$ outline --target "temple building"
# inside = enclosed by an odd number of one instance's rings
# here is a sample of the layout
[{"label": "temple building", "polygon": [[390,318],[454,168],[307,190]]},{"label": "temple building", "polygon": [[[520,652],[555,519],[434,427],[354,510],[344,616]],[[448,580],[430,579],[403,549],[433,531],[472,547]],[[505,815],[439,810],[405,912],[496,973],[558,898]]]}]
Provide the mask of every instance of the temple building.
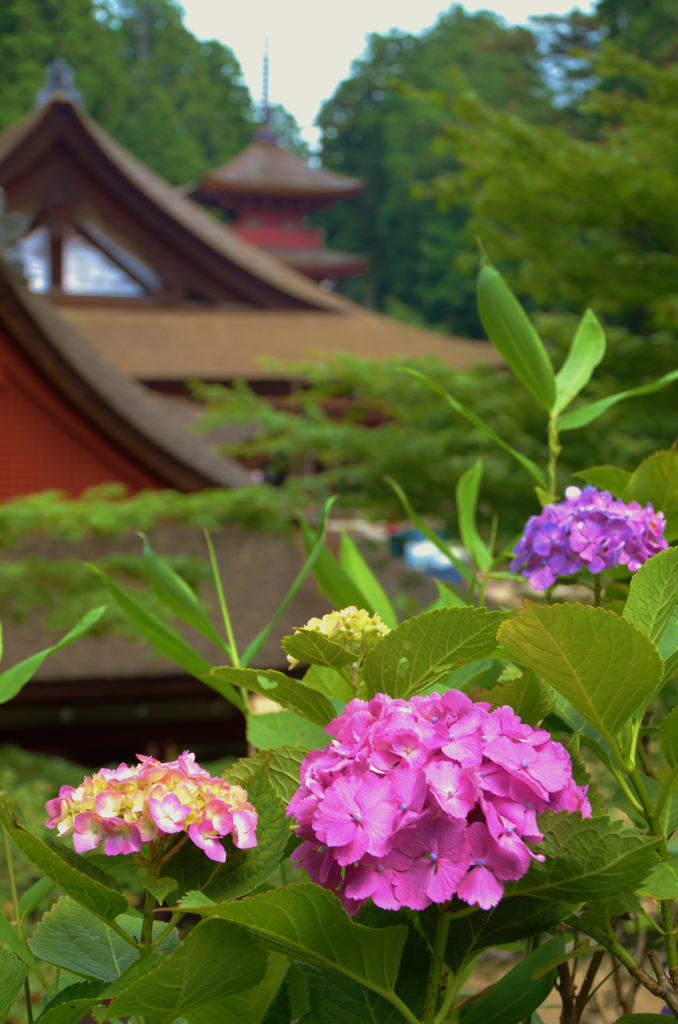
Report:
[{"label": "temple building", "polygon": [[[25,231],[19,247],[31,290],[44,294],[61,315],[120,373],[167,393],[181,393],[187,378],[226,383],[242,377],[263,391],[288,388],[285,372],[262,364],[261,359],[299,361],[341,353],[377,358],[435,355],[449,365],[465,369],[477,361],[497,358],[488,344],[438,334],[398,323],[322,288],[305,273],[257,245],[247,218],[231,228],[158,176],[111,137],[83,110],[68,66],[56,61],[36,108],[0,134],[0,185],[5,191],[9,211],[25,217]],[[313,170],[269,140],[258,138],[229,166],[236,196],[238,181],[249,180],[247,200],[254,202],[250,172],[239,177],[238,166],[252,167],[264,152],[263,165],[300,183],[303,168],[327,201],[329,188],[359,188],[358,182]],[[329,263],[321,272],[320,262],[338,258],[318,244],[310,248],[299,210],[295,230],[288,230],[300,244],[295,253],[314,253],[316,276],[330,274]],[[336,261],[331,273],[342,273]],[[310,186],[303,185],[308,204]],[[289,229],[282,226],[274,240]]]}]

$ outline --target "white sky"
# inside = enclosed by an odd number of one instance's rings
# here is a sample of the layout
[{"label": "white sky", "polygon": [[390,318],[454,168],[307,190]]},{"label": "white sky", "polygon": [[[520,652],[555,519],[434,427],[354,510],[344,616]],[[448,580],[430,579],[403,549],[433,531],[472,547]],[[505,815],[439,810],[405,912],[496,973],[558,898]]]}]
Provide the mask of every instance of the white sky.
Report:
[{"label": "white sky", "polygon": [[[312,125],[321,104],[332,95],[337,84],[349,74],[351,61],[363,53],[366,35],[371,32],[384,33],[394,27],[415,34],[431,26],[450,5],[436,0],[327,0],[181,0],[186,12],[185,25],[200,39],[216,38],[232,48],[242,66],[246,81],[256,102],[261,98],[262,60],[267,36],[271,68],[271,101],[281,103],[296,117],[308,142],[314,143],[319,135]],[[491,0],[485,3],[468,0],[464,5],[468,11],[491,9],[513,24],[526,24],[531,15],[567,13],[576,4],[576,0]],[[580,9],[589,12],[593,5],[590,0],[578,0]]]}]

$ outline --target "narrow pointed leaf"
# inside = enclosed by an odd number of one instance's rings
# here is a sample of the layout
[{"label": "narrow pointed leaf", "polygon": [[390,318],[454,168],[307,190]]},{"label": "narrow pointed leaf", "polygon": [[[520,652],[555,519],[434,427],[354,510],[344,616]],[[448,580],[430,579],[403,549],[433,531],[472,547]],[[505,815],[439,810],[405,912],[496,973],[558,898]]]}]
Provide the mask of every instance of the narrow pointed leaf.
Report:
[{"label": "narrow pointed leaf", "polygon": [[[323,545],[314,563],[313,574],[322,592],[335,609],[340,609],[353,605],[357,607],[365,607],[367,602],[365,597],[360,589],[342,567],[340,563],[325,545]],[[300,514],[300,522],[304,546],[308,555],[312,552],[316,536],[307,520]]]},{"label": "narrow pointed leaf", "polygon": [[384,477],[385,481],[392,487],[399,499],[406,514],[413,523],[424,535],[450,562],[457,570],[462,578],[468,582],[472,580],[473,574],[469,568],[451,549],[449,543],[444,542],[426,523],[419,514],[415,511],[405,493],[398,483],[389,477]]},{"label": "narrow pointed leaf", "polygon": [[276,702],[315,723],[324,726],[336,716],[336,710],[327,697],[323,694],[304,686],[301,682],[274,670],[241,669],[225,666],[212,669],[208,678],[210,683],[216,690],[222,685],[242,687]]},{"label": "narrow pointed leaf", "polygon": [[340,551],[340,563],[342,567],[357,585],[367,601],[366,609],[372,614],[378,614],[389,628],[395,628],[398,624],[398,620],[390,600],[383,588],[354,542],[350,536],[345,532],[341,534]]},{"label": "narrow pointed leaf", "polygon": [[492,563],[492,556],[487,546],[482,540],[478,532],[476,524],[476,513],[478,496],[483,469],[482,460],[478,459],[459,479],[456,488],[456,498],[459,528],[463,545],[471,555],[476,565],[483,571],[490,570]]},{"label": "narrow pointed leaf", "polygon": [[533,461],[511,446],[506,442],[474,412],[459,402],[434,381],[421,372],[405,367],[403,371],[421,380],[435,392],[441,396],[456,412],[465,418],[494,442],[512,456],[536,481],[541,488],[547,489],[548,485],[545,474]]},{"label": "narrow pointed leaf", "polygon": [[491,656],[498,646],[496,636],[499,625],[513,613],[466,606],[434,610],[407,620],[378,643],[367,655],[364,665],[364,678],[370,697],[379,692],[407,699],[439,681],[442,686],[452,671],[462,666]]},{"label": "narrow pointed leaf", "polygon": [[532,669],[552,686],[604,737],[614,737],[637,709],[646,706],[662,683],[663,663],[657,649],[648,636],[630,623],[611,612],[589,606],[567,604],[542,606],[526,601],[523,612],[500,626],[498,640],[518,662]]},{"label": "narrow pointed leaf", "polygon": [[552,364],[542,342],[517,298],[494,266],[484,259],[477,280],[477,298],[479,315],[487,336],[507,364],[539,403],[547,410],[551,411],[556,399],[556,386]]},{"label": "narrow pointed leaf", "polygon": [[331,497],[325,504],[320,519],[317,532],[305,562],[289,589],[285,597],[270,621],[250,643],[241,656],[241,665],[246,668],[259,653],[273,628],[282,616],[296,596],[310,572],[314,569],[323,551],[331,507],[336,499]]},{"label": "narrow pointed leaf", "polygon": [[601,362],[605,354],[606,343],[605,334],[601,325],[592,310],[588,309],[582,318],[572,341],[566,360],[556,376],[557,397],[553,410],[556,414],[561,413],[589,382],[594,370]]},{"label": "narrow pointed leaf", "polygon": [[22,919],[35,911],[42,901],[48,897],[54,890],[54,884],[49,878],[41,878],[28,889],[24,892],[19,901],[19,912]]},{"label": "narrow pointed leaf", "polygon": [[580,428],[589,424],[619,402],[626,399],[655,392],[662,389],[678,379],[678,369],[666,374],[654,382],[621,392],[585,406],[558,418],[557,425],[560,432]]},{"label": "narrow pointed leaf", "polygon": [[86,613],[78,623],[60,641],[46,649],[33,655],[0,674],[0,703],[4,703],[14,697],[33,676],[48,657],[68,646],[86,634],[99,620],[105,611],[107,606],[101,606]]},{"label": "narrow pointed leaf", "polygon": [[653,641],[658,644],[671,620],[675,607],[678,602],[678,548],[670,548],[654,555],[633,574],[624,613],[624,617],[650,636]]},{"label": "narrow pointed leaf", "polygon": [[564,934],[558,934],[540,946],[522,960],[498,981],[489,991],[473,1002],[464,1017],[467,1024],[519,1024],[531,1015],[547,998],[557,977],[555,966],[538,980],[532,977],[535,971],[561,954],[565,947]]},{"label": "narrow pointed leaf", "polygon": [[19,937],[17,932],[10,922],[0,910],[0,943],[2,943],[10,949],[28,966],[35,972],[38,977],[42,979],[42,974],[33,954],[25,941]]},{"label": "narrow pointed leaf", "polygon": [[184,622],[199,632],[230,656],[229,648],[208,617],[203,606],[192,589],[172,568],[167,562],[153,551],[145,534],[141,534],[143,542],[143,563],[147,579],[157,597],[165,607]]},{"label": "narrow pointed leaf", "polygon": [[112,920],[129,909],[128,902],[114,879],[88,862],[67,846],[55,840],[44,830],[39,829],[25,818],[18,804],[8,796],[4,795],[0,797],[0,819],[12,839],[28,859],[33,863],[60,889],[102,920]]}]

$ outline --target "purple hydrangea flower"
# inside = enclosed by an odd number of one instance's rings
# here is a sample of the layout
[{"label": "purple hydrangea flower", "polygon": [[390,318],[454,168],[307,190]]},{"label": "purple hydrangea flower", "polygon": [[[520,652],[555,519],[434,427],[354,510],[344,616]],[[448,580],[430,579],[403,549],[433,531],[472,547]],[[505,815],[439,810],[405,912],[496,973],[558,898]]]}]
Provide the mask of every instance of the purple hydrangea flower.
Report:
[{"label": "purple hydrangea flower", "polygon": [[515,558],[511,563],[512,572],[521,571],[535,589],[544,590],[553,585],[559,575],[567,575],[585,568],[594,574],[621,565],[633,572],[656,553],[669,547],[663,535],[666,523],[662,512],[655,512],[650,503],[644,509],[636,502],[625,503],[614,499],[610,493],[588,486],[583,489],[569,486],[565,492],[565,501],[546,505],[540,515],[529,518],[523,536],[514,549]]},{"label": "purple hydrangea flower", "polygon": [[287,814],[296,818],[296,835],[304,840],[291,858],[316,882],[335,893],[352,916],[369,897],[382,909],[419,909],[457,897],[486,910],[498,904],[505,882],[523,877],[532,858],[543,859],[525,845],[541,841],[536,815],[548,809],[591,814],[586,787],[575,785],[568,753],[547,731],[526,726],[508,705],[489,711],[490,704],[472,701],[458,690],[405,700],[378,694],[369,703],[355,698],[325,730],[335,738],[327,749],[310,752],[301,765],[301,785],[288,805]]}]

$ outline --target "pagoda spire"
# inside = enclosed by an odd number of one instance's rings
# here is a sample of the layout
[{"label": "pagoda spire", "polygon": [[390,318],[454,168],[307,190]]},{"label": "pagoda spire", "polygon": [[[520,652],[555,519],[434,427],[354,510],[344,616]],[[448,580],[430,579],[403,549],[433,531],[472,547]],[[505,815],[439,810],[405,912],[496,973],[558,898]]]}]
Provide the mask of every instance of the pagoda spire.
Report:
[{"label": "pagoda spire", "polygon": [[270,68],[268,49],[268,37],[266,37],[263,60],[262,83],[261,120],[261,125],[254,138],[259,141],[274,143],[278,144],[278,135],[271,122],[272,118],[272,113],[269,96]]},{"label": "pagoda spire", "polygon": [[77,107],[82,107],[82,98],[75,86],[75,73],[72,67],[62,58],[57,58],[46,67],[46,83],[36,96],[35,106],[40,107],[46,105],[52,99],[55,94],[65,94],[73,105]]}]

